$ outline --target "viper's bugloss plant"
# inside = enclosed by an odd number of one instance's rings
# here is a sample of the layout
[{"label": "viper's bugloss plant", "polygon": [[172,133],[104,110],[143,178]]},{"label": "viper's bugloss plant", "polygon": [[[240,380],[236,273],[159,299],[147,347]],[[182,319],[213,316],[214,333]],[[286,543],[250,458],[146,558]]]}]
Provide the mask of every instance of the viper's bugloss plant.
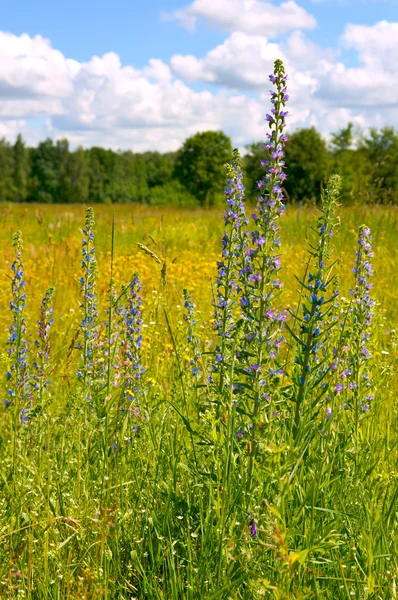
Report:
[{"label": "viper's bugloss plant", "polygon": [[[237,323],[238,314],[237,305],[239,286],[239,269],[248,241],[248,219],[245,213],[243,175],[241,159],[238,151],[235,148],[232,165],[226,165],[227,179],[224,191],[227,205],[224,215],[225,230],[221,241],[222,251],[222,259],[217,263],[218,271],[214,316],[214,327],[218,337],[213,368],[213,373],[217,373],[215,384],[220,394],[233,383],[230,380],[234,348],[236,347]],[[213,374],[209,374],[210,383],[214,382]]]},{"label": "viper's bugloss plant", "polygon": [[[248,416],[250,434],[249,453],[253,459],[257,451],[257,439],[259,420],[267,421],[271,405],[270,401],[276,382],[283,374],[283,370],[276,360],[283,337],[281,330],[286,314],[277,310],[276,301],[282,285],[278,276],[280,266],[280,242],[278,221],[284,210],[283,182],[286,178],[284,155],[284,145],[289,140],[284,130],[288,113],[284,108],[288,100],[285,71],[282,61],[276,60],[274,68],[274,72],[269,78],[276,88],[270,92],[272,107],[271,113],[266,116],[270,130],[265,148],[268,155],[261,163],[266,171],[264,178],[256,183],[260,193],[258,198],[257,209],[252,215],[254,231],[250,233],[250,242],[246,248],[240,271],[242,334],[242,341],[236,350],[236,357],[242,367],[243,385],[236,385],[237,394],[244,390],[239,402],[244,403],[244,410]],[[251,462],[248,477],[250,481],[253,462]]]},{"label": "viper's bugloss plant", "polygon": [[122,408],[125,410],[131,410],[135,414],[137,410],[137,401],[142,393],[142,377],[145,371],[142,362],[142,336],[141,329],[143,321],[142,316],[142,301],[141,292],[142,288],[138,273],[136,273],[129,285],[123,288],[123,294],[126,295],[127,300],[125,304],[121,304],[118,310],[120,317],[120,340],[119,344],[120,352],[120,366],[122,393]]},{"label": "viper's bugloss plant", "polygon": [[319,408],[321,399],[328,389],[327,376],[330,368],[328,362],[329,356],[325,344],[330,329],[336,325],[336,321],[332,317],[338,292],[333,285],[335,278],[331,273],[333,264],[329,262],[331,251],[331,239],[336,229],[338,222],[336,211],[341,184],[340,176],[334,175],[329,180],[322,194],[321,213],[319,217],[315,231],[318,239],[315,244],[309,243],[309,271],[306,280],[299,280],[301,288],[301,317],[297,314],[292,315],[299,329],[296,333],[289,324],[287,327],[295,342],[296,354],[292,376],[293,380],[291,400],[295,403],[293,431],[295,436],[299,434],[303,413],[309,408]]},{"label": "viper's bugloss plant", "polygon": [[350,289],[351,301],[345,303],[340,320],[340,325],[342,329],[341,340],[333,361],[332,366],[335,376],[330,396],[335,408],[353,411],[355,428],[358,429],[360,415],[369,411],[374,395],[372,390],[373,384],[368,365],[372,356],[370,349],[371,342],[372,324],[375,302],[371,295],[372,283],[368,280],[373,274],[373,268],[371,262],[373,255],[371,243],[372,238],[370,228],[362,224],[359,230],[355,264],[352,269],[354,276],[354,287]]},{"label": "viper's bugloss plant", "polygon": [[21,422],[26,423],[29,419],[32,401],[28,358],[28,345],[26,337],[26,327],[24,315],[26,307],[26,293],[23,262],[22,258],[23,244],[21,232],[17,231],[14,236],[13,246],[15,251],[15,256],[12,266],[13,276],[11,285],[12,293],[12,298],[10,302],[10,309],[12,313],[12,323],[9,328],[8,353],[8,367],[6,373],[7,394],[4,400],[5,407],[14,407],[14,413]]},{"label": "viper's bugloss plant", "polygon": [[196,316],[196,306],[190,294],[187,289],[183,289],[184,303],[184,321],[186,322],[187,330],[187,335],[186,337],[190,353],[189,368],[195,389],[198,389],[198,385],[203,382],[203,371],[202,356],[200,347],[200,343],[198,338],[196,329],[197,325]]},{"label": "viper's bugloss plant", "polygon": [[375,394],[371,393],[372,383],[370,375],[367,369],[367,364],[371,356],[369,345],[371,341],[372,324],[375,302],[371,296],[370,291],[373,285],[368,279],[374,274],[371,260],[374,255],[371,244],[372,237],[369,227],[362,225],[359,230],[358,241],[358,247],[356,251],[356,261],[353,270],[355,281],[354,289],[350,291],[352,298],[352,304],[350,308],[352,329],[351,336],[352,372],[349,377],[350,381],[348,385],[352,392],[352,401],[349,397],[349,402],[353,404],[355,412],[356,430],[358,427],[359,413],[368,411]]},{"label": "viper's bugloss plant", "polygon": [[98,336],[98,312],[96,295],[97,265],[95,253],[94,236],[94,213],[92,208],[88,208],[86,212],[85,227],[83,231],[82,246],[82,260],[81,265],[83,273],[80,278],[81,294],[82,298],[80,304],[82,315],[82,319],[80,325],[81,336],[84,340],[79,340],[78,347],[80,351],[80,365],[77,375],[83,386],[83,392],[85,400],[89,402],[92,398],[91,391],[95,378],[94,351]]},{"label": "viper's bugloss plant", "polygon": [[255,229],[251,234],[251,245],[246,249],[244,263],[241,270],[242,292],[241,305],[244,322],[244,337],[243,352],[248,358],[247,372],[254,381],[255,399],[259,401],[263,393],[260,389],[266,385],[263,380],[281,373],[269,371],[269,361],[273,359],[278,350],[280,339],[271,342],[276,330],[285,319],[285,314],[275,310],[275,300],[282,285],[278,277],[280,266],[280,244],[278,220],[284,211],[282,184],[286,177],[284,170],[285,166],[283,147],[289,138],[283,133],[288,112],[283,110],[288,99],[286,83],[287,78],[281,61],[276,61],[274,72],[269,78],[276,87],[276,91],[271,91],[272,114],[267,116],[271,133],[267,134],[269,141],[264,145],[270,157],[261,161],[266,170],[264,178],[256,183],[260,192],[256,212],[252,214]]},{"label": "viper's bugloss plant", "polygon": [[51,346],[50,333],[51,327],[54,321],[53,316],[53,297],[55,289],[52,285],[46,292],[41,303],[39,320],[37,322],[37,337],[35,341],[35,349],[36,349],[34,361],[32,365],[32,394],[35,399],[35,410],[41,410],[45,392],[50,384],[49,376],[51,367],[50,360],[50,354]]}]

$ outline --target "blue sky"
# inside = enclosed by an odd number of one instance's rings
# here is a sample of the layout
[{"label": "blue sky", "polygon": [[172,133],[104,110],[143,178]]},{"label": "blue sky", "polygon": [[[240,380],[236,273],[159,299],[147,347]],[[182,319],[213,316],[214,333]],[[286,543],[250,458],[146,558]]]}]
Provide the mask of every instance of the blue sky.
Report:
[{"label": "blue sky", "polygon": [[62,3],[46,0],[22,3],[14,0],[3,0],[2,29],[18,34],[27,33],[32,35],[39,34],[50,39],[55,47],[71,58],[81,61],[87,61],[94,55],[101,55],[110,51],[118,53],[123,63],[143,67],[151,57],[167,60],[176,52],[202,53],[221,41],[223,36],[214,30],[206,29],[198,35],[193,35],[173,22],[166,22],[160,17],[163,12],[171,12],[183,6],[183,2],[154,0],[145,1],[139,0],[95,0],[72,0]]},{"label": "blue sky", "polygon": [[[118,53],[123,63],[143,67],[152,56],[167,61],[175,53],[203,54],[222,41],[223,34],[208,26],[202,26],[196,36],[172,22],[165,22],[161,17],[162,13],[171,12],[183,7],[185,3],[180,0],[84,0],[69,0],[65,3],[46,0],[23,2],[19,0],[2,0],[1,29],[17,34],[28,33],[32,35],[40,34],[51,40],[52,44],[66,55],[79,61],[87,61],[94,55],[101,55],[110,51]],[[317,18],[318,26],[308,34],[310,39],[325,47],[335,45],[347,22],[371,25],[381,20],[398,21],[398,0],[321,0],[317,2],[306,0],[299,3]]]},{"label": "blue sky", "polygon": [[398,0],[289,0],[282,2],[275,0],[129,0],[71,0],[67,2],[1,0],[1,21],[0,60],[7,63],[0,67],[0,134],[11,139],[20,131],[32,143],[43,137],[69,137],[74,144],[100,144],[117,147],[173,149],[195,130],[224,128],[240,146],[253,139],[267,109],[265,71],[270,69],[275,56],[281,54],[290,70],[292,90],[292,127],[315,125],[327,135],[339,125],[344,126],[350,119],[360,128],[398,122],[398,71],[395,64],[398,53]]}]

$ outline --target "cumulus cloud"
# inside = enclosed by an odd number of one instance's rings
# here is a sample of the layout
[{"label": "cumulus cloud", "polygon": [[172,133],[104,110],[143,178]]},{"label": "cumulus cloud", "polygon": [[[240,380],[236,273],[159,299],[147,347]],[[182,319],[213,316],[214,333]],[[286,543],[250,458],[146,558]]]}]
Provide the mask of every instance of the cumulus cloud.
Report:
[{"label": "cumulus cloud", "polygon": [[332,63],[325,65],[325,72],[318,94],[333,106],[340,105],[346,107],[367,108],[376,111],[386,106],[396,111],[394,122],[398,121],[398,88],[396,84],[398,73],[398,23],[382,21],[372,26],[354,25],[348,25],[342,37],[343,47],[355,50],[357,53],[359,66],[347,68],[343,62]]},{"label": "cumulus cloud", "polygon": [[299,32],[294,32],[283,42],[271,42],[264,36],[251,35],[240,32],[234,32],[224,42],[206,54],[203,58],[199,59],[191,55],[173,55],[170,61],[171,69],[175,75],[190,83],[197,81],[212,83],[223,86],[241,89],[262,89],[269,84],[268,74],[272,71],[275,59],[279,58],[283,60],[288,70],[299,74],[295,81],[294,85],[310,85],[310,92],[314,86],[315,82],[311,80],[310,71],[315,70],[322,60],[332,59],[332,53],[322,49],[308,40]]},{"label": "cumulus cloud", "polygon": [[[74,144],[95,145],[139,151],[150,149],[165,151],[178,148],[186,137],[198,131],[223,129],[239,146],[264,136],[266,128],[263,118],[269,107],[269,75],[276,57],[283,58],[290,77],[289,127],[315,125],[325,133],[338,129],[350,120],[362,126],[392,124],[398,126],[398,88],[396,84],[398,72],[398,24],[383,21],[372,26],[348,25],[341,39],[341,55],[335,50],[325,50],[309,41],[302,32],[295,31],[277,41],[252,32],[234,31],[222,43],[202,57],[175,54],[168,64],[158,59],[152,59],[141,69],[122,64],[118,55],[112,52],[85,62],[74,61],[66,57],[41,36],[15,35],[0,32],[0,136],[13,140],[19,131],[32,144],[47,136],[56,138],[67,137]],[[348,68],[343,60],[345,48],[356,52],[358,65]],[[199,91],[190,85],[200,81],[209,89]]]},{"label": "cumulus cloud", "polygon": [[71,80],[79,69],[79,65],[76,61],[66,59],[61,52],[52,48],[49,41],[39,36],[31,37],[25,34],[18,37],[10,33],[0,32],[0,50],[1,54],[0,71],[1,90],[2,98],[9,100],[33,99],[39,97],[57,97],[72,91]]},{"label": "cumulus cloud", "polygon": [[[297,31],[280,41],[273,42],[263,36],[237,32],[232,34],[221,44],[200,58],[189,55],[173,55],[170,64],[173,74],[190,83],[200,81],[223,87],[259,91],[267,87],[268,77],[276,57],[283,59],[290,76],[289,88],[292,101],[291,105],[292,121],[298,124],[313,124],[328,132],[335,122],[338,128],[350,120],[360,124],[381,124],[390,123],[398,125],[398,88],[396,84],[398,71],[398,23],[383,21],[372,26],[348,25],[341,39],[340,50],[344,58],[344,49],[356,50],[358,67],[347,67],[338,55],[338,49],[330,50],[322,48],[308,40],[303,33]],[[260,98],[267,103],[266,94],[260,94]]]},{"label": "cumulus cloud", "polygon": [[308,29],[316,27],[316,22],[313,16],[293,0],[288,0],[277,5],[265,0],[194,0],[191,4],[170,14],[163,14],[164,18],[177,20],[187,29],[193,31],[199,19],[203,20],[207,25],[226,32],[242,31],[247,33],[277,37],[293,29]]},{"label": "cumulus cloud", "polygon": [[373,71],[382,70],[394,73],[398,73],[398,23],[384,21],[380,21],[373,26],[353,25],[348,25],[342,37],[343,44],[349,48],[355,49],[358,53],[359,59],[365,66]]},{"label": "cumulus cloud", "polygon": [[260,102],[241,93],[194,91],[180,79],[174,78],[168,65],[153,58],[143,70],[122,65],[117,54],[111,52],[84,63],[69,60],[51,46],[50,42],[40,37],[18,36],[0,33],[0,135],[12,139],[21,130],[30,143],[37,143],[38,136],[67,137],[75,144],[93,145],[97,144],[117,148],[131,148],[137,151],[148,149],[169,150],[178,148],[186,137],[200,130],[223,129],[239,143],[254,137],[262,119],[263,110]]},{"label": "cumulus cloud", "polygon": [[275,59],[281,56],[280,46],[275,43],[270,43],[265,37],[238,32],[234,32],[223,43],[212,50],[203,58],[199,59],[191,55],[186,56],[180,55],[173,55],[170,62],[172,70],[176,75],[189,82],[199,81],[212,83],[241,89],[260,88],[268,81],[267,73],[269,73]]}]

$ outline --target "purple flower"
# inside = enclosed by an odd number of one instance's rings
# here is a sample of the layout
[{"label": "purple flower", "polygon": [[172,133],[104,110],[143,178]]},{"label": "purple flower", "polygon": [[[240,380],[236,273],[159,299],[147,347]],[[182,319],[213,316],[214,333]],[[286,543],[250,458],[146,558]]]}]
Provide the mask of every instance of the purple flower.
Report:
[{"label": "purple flower", "polygon": [[10,360],[10,367],[6,373],[8,390],[7,394],[15,400],[11,401],[6,397],[4,401],[5,406],[13,406],[17,404],[22,415],[21,420],[24,423],[28,421],[28,413],[29,409],[26,405],[31,404],[31,392],[30,377],[28,359],[28,346],[26,336],[26,328],[24,316],[26,298],[23,263],[22,262],[22,249],[23,249],[21,232],[17,231],[14,237],[13,245],[15,250],[15,257],[11,267],[14,276],[11,282],[12,299],[10,303],[10,309],[12,313],[12,322],[9,328],[9,336],[7,353]]},{"label": "purple flower", "polygon": [[266,239],[264,237],[260,237],[255,241],[256,245],[260,246],[260,247],[265,245],[266,243]]},{"label": "purple flower", "polygon": [[250,305],[250,299],[246,297],[242,297],[240,300],[240,304],[242,308],[244,308]]},{"label": "purple flower", "polygon": [[250,520],[249,525],[250,523],[250,533],[253,538],[257,537],[257,529],[254,518],[252,517]]}]

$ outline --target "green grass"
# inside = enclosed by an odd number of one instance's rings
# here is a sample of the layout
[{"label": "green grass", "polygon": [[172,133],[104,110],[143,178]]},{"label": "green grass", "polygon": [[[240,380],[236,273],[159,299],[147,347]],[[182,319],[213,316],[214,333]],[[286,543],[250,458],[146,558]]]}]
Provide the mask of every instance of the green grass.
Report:
[{"label": "green grass", "polygon": [[[55,600],[79,599],[271,599],[390,600],[397,598],[398,572],[398,506],[397,335],[397,210],[385,208],[349,208],[342,210],[340,232],[336,241],[337,273],[347,296],[358,225],[364,222],[372,228],[375,254],[374,294],[379,304],[375,322],[373,374],[377,398],[355,437],[347,416],[331,421],[322,435],[316,419],[309,423],[306,436],[294,443],[291,431],[291,406],[281,393],[275,401],[278,413],[260,430],[260,451],[249,485],[247,441],[236,438],[237,408],[226,393],[219,422],[211,406],[198,414],[198,395],[187,372],[189,357],[183,313],[182,289],[188,286],[198,307],[198,334],[204,352],[210,348],[212,311],[210,277],[214,277],[223,226],[221,211],[166,210],[115,206],[114,276],[117,283],[127,282],[137,268],[144,282],[144,360],[147,370],[144,396],[139,399],[140,413],[133,422],[138,431],[130,432],[131,421],[119,417],[117,388],[101,400],[101,414],[97,417],[86,406],[75,376],[79,353],[69,350],[79,322],[80,233],[85,218],[82,206],[3,206],[0,236],[4,269],[1,280],[2,364],[5,372],[10,279],[12,233],[18,228],[24,233],[30,345],[32,349],[40,299],[50,284],[56,285],[51,382],[45,410],[29,425],[13,427],[9,412],[0,408],[0,597]],[[295,273],[303,273],[306,236],[314,216],[312,209],[290,208],[282,224],[283,301],[293,307],[297,301]],[[96,228],[100,276],[98,288],[104,318],[110,272],[112,207],[96,207]],[[135,246],[141,241],[168,264],[162,280],[159,265]],[[250,519],[254,517],[259,535],[254,539],[250,534]],[[204,408],[211,399],[205,390],[199,399]]]}]

